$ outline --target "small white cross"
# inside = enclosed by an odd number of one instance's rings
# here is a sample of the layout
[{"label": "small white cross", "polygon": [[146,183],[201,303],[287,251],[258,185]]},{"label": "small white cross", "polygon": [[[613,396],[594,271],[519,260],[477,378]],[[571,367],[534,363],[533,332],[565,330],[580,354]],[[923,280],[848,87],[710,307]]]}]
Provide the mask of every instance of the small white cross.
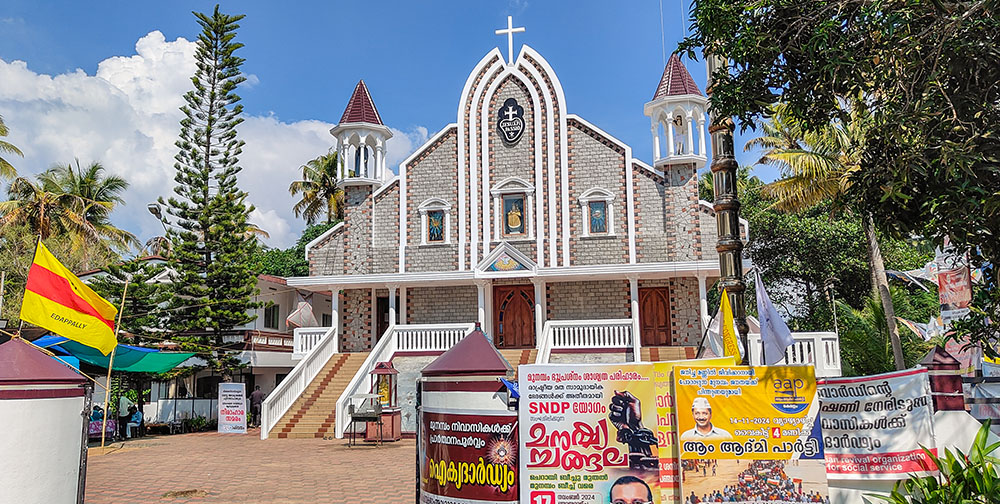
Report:
[{"label": "small white cross", "polygon": [[495,31],[495,35],[507,35],[508,39],[508,65],[512,65],[513,61],[513,34],[518,33],[525,32],[525,28],[521,27],[513,28],[512,16],[508,16],[508,25],[506,29],[499,29]]},{"label": "small white cross", "polygon": [[516,112],[513,106],[508,106],[505,112],[506,118],[507,120],[511,120],[516,114]]}]

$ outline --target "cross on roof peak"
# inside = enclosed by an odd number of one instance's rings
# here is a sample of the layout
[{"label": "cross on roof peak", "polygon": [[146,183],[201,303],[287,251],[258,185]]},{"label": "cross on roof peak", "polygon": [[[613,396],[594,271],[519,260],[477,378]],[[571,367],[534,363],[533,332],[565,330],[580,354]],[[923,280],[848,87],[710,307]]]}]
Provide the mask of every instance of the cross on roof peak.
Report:
[{"label": "cross on roof peak", "polygon": [[518,33],[525,32],[525,27],[513,27],[512,16],[507,16],[507,29],[499,29],[495,30],[495,35],[507,35],[508,41],[508,65],[513,65],[513,34]]}]

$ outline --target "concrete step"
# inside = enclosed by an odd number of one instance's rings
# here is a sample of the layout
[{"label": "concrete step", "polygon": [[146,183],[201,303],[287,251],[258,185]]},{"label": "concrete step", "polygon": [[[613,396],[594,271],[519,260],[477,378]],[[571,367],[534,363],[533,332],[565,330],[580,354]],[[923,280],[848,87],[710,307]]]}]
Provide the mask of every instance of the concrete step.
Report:
[{"label": "concrete step", "polygon": [[336,402],[367,358],[367,353],[352,353],[350,354],[337,354],[332,357],[302,395],[289,410],[275,428],[276,437],[283,438],[293,437],[302,438],[322,437],[326,435],[332,435],[334,428]]}]

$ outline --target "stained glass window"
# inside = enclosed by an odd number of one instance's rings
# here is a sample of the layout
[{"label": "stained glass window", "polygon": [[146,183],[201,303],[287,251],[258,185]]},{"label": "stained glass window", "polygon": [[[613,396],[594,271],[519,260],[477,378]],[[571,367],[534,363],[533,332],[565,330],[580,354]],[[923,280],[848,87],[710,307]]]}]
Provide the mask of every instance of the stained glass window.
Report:
[{"label": "stained glass window", "polygon": [[509,194],[502,197],[503,221],[503,230],[505,235],[525,235],[525,223],[528,218],[524,203],[524,194]]},{"label": "stained glass window", "polygon": [[604,201],[594,201],[589,202],[590,224],[589,230],[591,234],[596,234],[607,233],[607,203]]},{"label": "stained glass window", "polygon": [[440,242],[444,241],[444,212],[440,210],[427,211],[427,223],[428,227],[427,232],[427,242]]}]

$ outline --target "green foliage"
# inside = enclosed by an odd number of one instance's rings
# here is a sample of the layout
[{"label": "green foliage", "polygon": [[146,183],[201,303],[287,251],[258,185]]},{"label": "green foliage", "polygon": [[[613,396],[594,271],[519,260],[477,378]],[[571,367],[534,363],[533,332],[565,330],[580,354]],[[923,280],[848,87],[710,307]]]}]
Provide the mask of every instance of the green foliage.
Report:
[{"label": "green foliage", "polygon": [[241,170],[238,158],[244,144],[237,136],[236,127],[242,122],[240,98],[234,91],[245,79],[239,69],[244,60],[234,53],[244,45],[234,40],[242,15],[232,16],[220,13],[217,5],[212,15],[194,13],[202,30],[198,37],[196,53],[197,69],[192,79],[193,89],[185,94],[176,160],[175,197],[160,201],[177,221],[176,227],[167,234],[172,247],[168,263],[177,275],[172,283],[173,297],[169,320],[170,328],[181,333],[176,339],[208,361],[210,366],[227,376],[241,364],[230,353],[206,350],[207,346],[222,347],[222,332],[253,320],[247,311],[260,305],[252,300],[256,293],[256,277],[250,262],[257,248],[252,226],[246,221],[253,207],[246,204],[247,194],[237,187],[237,176]]},{"label": "green foliage", "polygon": [[124,286],[128,283],[128,289],[125,293],[125,301],[119,325],[124,337],[131,338],[131,344],[140,344],[148,342],[158,343],[159,338],[149,339],[142,336],[154,334],[163,327],[166,317],[161,307],[169,302],[170,298],[169,286],[159,278],[166,270],[165,266],[149,260],[133,259],[127,262],[112,264],[105,268],[105,275],[95,277],[89,285],[100,295],[117,306],[121,303]]},{"label": "green foliage", "polygon": [[293,210],[296,216],[304,217],[308,224],[314,224],[318,218],[325,215],[326,223],[330,224],[343,219],[344,205],[344,190],[339,186],[337,176],[338,168],[343,164],[335,151],[331,151],[310,161],[301,167],[302,173],[302,180],[295,181],[290,184],[289,191],[292,196],[302,194],[301,199],[294,205]]},{"label": "green foliage", "polygon": [[332,223],[324,223],[308,226],[298,240],[295,245],[287,249],[270,249],[258,251],[254,259],[254,270],[259,273],[285,277],[309,275],[309,265],[305,258],[305,246],[320,235],[336,225],[336,221]]},{"label": "green foliage", "polygon": [[[1000,264],[1000,92],[1000,0],[951,1],[867,0],[792,2],[781,0],[694,0],[691,11],[693,34],[681,43],[679,50],[693,57],[697,48],[727,61],[713,76],[711,104],[717,118],[738,116],[743,128],[754,126],[779,102],[804,131],[815,131],[850,120],[851,108],[843,106],[850,97],[859,98],[869,113],[863,142],[854,146],[859,168],[849,174],[845,198],[861,215],[871,215],[876,226],[891,236],[925,235],[941,246],[945,237],[969,254],[974,267]],[[987,325],[987,317],[1000,321],[1000,293],[997,268],[983,270],[988,293],[975,299],[983,315],[957,327],[977,341],[996,341],[996,327]]]},{"label": "green foliage", "polygon": [[[885,316],[880,298],[874,294],[870,293],[863,298],[864,304],[861,309],[851,307],[848,303],[838,300],[837,305],[840,339],[842,369],[845,376],[862,376],[893,371],[893,353]],[[892,287],[891,292],[897,316],[916,321],[927,321],[932,314],[936,315],[938,308],[936,295],[922,291],[908,292],[904,289]],[[930,350],[932,344],[924,341],[904,327],[900,332],[900,340],[903,351],[905,367],[912,367]]]},{"label": "green foliage", "polygon": [[979,430],[967,454],[960,450],[952,451],[948,448],[942,458],[924,449],[940,472],[941,477],[913,477],[896,483],[889,497],[875,495],[870,496],[895,504],[983,504],[994,503],[1000,493],[1000,478],[998,472],[1000,461],[994,454],[1000,447],[1000,442],[989,444],[990,422],[988,419]]},{"label": "green foliage", "polygon": [[[18,176],[16,170],[7,160],[0,156],[0,178],[13,178]],[[23,158],[23,153],[15,146],[3,140],[0,140],[0,153],[9,154],[13,154]],[[9,134],[9,129],[4,123],[2,116],[0,116],[0,138],[5,137]]]}]

